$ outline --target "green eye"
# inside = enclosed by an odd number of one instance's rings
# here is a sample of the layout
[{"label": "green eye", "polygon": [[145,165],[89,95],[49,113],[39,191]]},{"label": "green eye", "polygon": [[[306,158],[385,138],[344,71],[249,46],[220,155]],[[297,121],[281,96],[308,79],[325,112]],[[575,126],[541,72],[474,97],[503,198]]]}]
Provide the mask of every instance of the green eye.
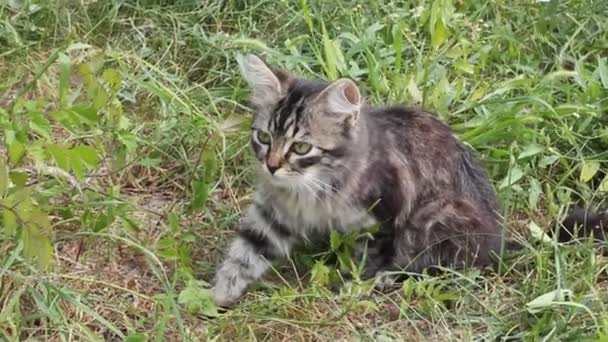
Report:
[{"label": "green eye", "polygon": [[304,142],[295,142],[297,143],[293,143],[291,147],[291,150],[297,154],[303,155],[307,153],[312,149],[312,145]]},{"label": "green eye", "polygon": [[266,132],[259,130],[257,132],[257,139],[263,144],[268,144],[271,142],[271,138],[269,134]]}]

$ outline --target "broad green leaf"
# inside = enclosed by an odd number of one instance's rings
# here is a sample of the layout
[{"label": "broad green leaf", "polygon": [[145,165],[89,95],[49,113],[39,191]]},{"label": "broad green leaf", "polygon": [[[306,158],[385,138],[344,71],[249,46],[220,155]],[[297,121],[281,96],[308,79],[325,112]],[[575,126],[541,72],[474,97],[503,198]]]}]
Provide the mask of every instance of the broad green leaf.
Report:
[{"label": "broad green leaf", "polygon": [[136,136],[131,133],[127,131],[123,131],[118,134],[118,139],[126,148],[129,153],[134,153],[137,148],[138,142]]},{"label": "broad green leaf", "polygon": [[39,226],[45,223],[37,221],[42,216],[37,216],[23,227],[22,234],[24,245],[24,254],[28,257],[36,260],[38,267],[42,270],[47,270],[52,266],[54,257],[53,249],[50,241],[41,231]]},{"label": "broad green leaf", "polygon": [[132,219],[126,215],[119,215],[120,220],[121,220],[126,228],[131,232],[139,232],[140,230],[140,228],[136,222]]},{"label": "broad green leaf", "polygon": [[57,121],[64,127],[69,130],[73,131],[75,127],[72,118],[74,115],[70,114],[70,112],[66,110],[60,110],[58,111],[52,112],[51,116]]},{"label": "broad green leaf", "polygon": [[353,267],[353,262],[351,257],[351,253],[347,251],[343,250],[344,251],[340,251],[337,255],[341,270],[346,270],[351,269],[352,265]]},{"label": "broad green leaf", "polygon": [[175,234],[176,233],[178,232],[180,227],[179,220],[178,216],[173,212],[170,212],[168,216],[169,227],[171,232]]},{"label": "broad green leaf", "polygon": [[531,179],[530,181],[529,196],[529,205],[531,209],[532,209],[536,208],[539,199],[542,194],[542,190],[541,185],[536,179]]},{"label": "broad green leaf", "polygon": [[178,244],[176,242],[175,238],[171,237],[164,237],[159,240],[158,245],[159,255],[164,259],[169,261],[173,261],[178,260],[179,256],[177,249]]},{"label": "broad green leaf", "polygon": [[127,130],[131,125],[130,121],[127,117],[120,115],[119,118],[117,126],[118,131],[119,130]]},{"label": "broad green leaf", "polygon": [[75,153],[74,151],[70,150],[68,154],[70,168],[73,172],[75,176],[78,180],[82,180],[84,178],[86,169],[85,165],[80,156],[77,152]]},{"label": "broad green leaf", "polygon": [[108,103],[109,97],[105,90],[102,88],[98,88],[93,98],[93,109],[98,110],[100,110]]},{"label": "broad green leaf", "polygon": [[340,246],[341,246],[342,242],[342,240],[340,234],[335,231],[332,230],[330,234],[330,246],[332,251],[337,251]]},{"label": "broad green leaf", "polygon": [[206,182],[202,181],[194,181],[192,185],[193,198],[192,203],[192,209],[199,209],[203,207],[207,199],[208,195],[209,188]]},{"label": "broad green leaf", "polygon": [[540,168],[544,168],[553,164],[560,159],[560,157],[556,155],[551,155],[543,157],[538,164]]},{"label": "broad green leaf", "polygon": [[211,183],[215,178],[216,173],[218,168],[217,160],[215,154],[211,150],[203,155],[203,174],[204,172],[203,180],[208,183]]},{"label": "broad green leaf", "polygon": [[112,69],[106,69],[102,74],[102,78],[109,84],[112,90],[112,92],[117,92],[120,88],[120,86],[122,79],[120,75],[116,70]]},{"label": "broad green leaf", "polygon": [[503,189],[515,184],[518,181],[523,177],[524,173],[519,166],[514,166],[507,175],[502,181],[499,186],[499,189]]},{"label": "broad green leaf", "polygon": [[69,171],[70,167],[69,158],[69,150],[57,144],[48,145],[46,149],[57,166],[65,171]]},{"label": "broad green leaf", "polygon": [[446,41],[449,36],[449,32],[447,27],[446,22],[450,18],[447,16],[451,15],[450,8],[451,5],[450,0],[435,0],[432,5],[431,10],[430,19],[429,24],[430,22],[431,45],[432,43],[433,48],[437,49]]},{"label": "broad green leaf", "polygon": [[544,294],[527,303],[526,306],[530,313],[537,313],[542,311],[547,308],[552,306],[556,302],[561,302],[568,301],[572,297],[573,293],[571,290],[565,289],[559,289]]},{"label": "broad green leaf", "polygon": [[181,241],[186,242],[195,242],[197,239],[195,235],[190,233],[183,233],[181,237]]},{"label": "broad green leaf", "polygon": [[52,131],[49,121],[40,113],[38,112],[32,112],[34,113],[30,113],[31,117],[30,126],[31,129],[39,134],[46,139],[49,140],[51,139]]},{"label": "broad green leaf", "polygon": [[42,140],[38,140],[30,144],[27,149],[27,156],[36,164],[41,164],[45,163],[46,159],[48,158],[48,154],[46,152],[45,148],[48,143]]},{"label": "broad green leaf", "polygon": [[126,337],[125,342],[145,342],[148,340],[146,336],[144,334],[138,333],[133,333],[131,334],[130,334]]},{"label": "broad green leaf", "polygon": [[7,145],[12,145],[16,140],[16,133],[14,130],[6,129],[4,131],[4,141],[6,144]]},{"label": "broad green leaf", "polygon": [[407,91],[410,96],[412,99],[413,103],[422,103],[423,99],[423,95],[415,81],[413,76],[412,76],[409,81],[407,87]]},{"label": "broad green leaf", "polygon": [[329,274],[330,270],[329,269],[326,265],[319,261],[317,261],[313,267],[311,271],[311,281],[318,284],[323,285],[325,285],[329,283]]},{"label": "broad green leaf", "polygon": [[487,92],[487,88],[486,86],[482,84],[483,85],[479,85],[473,92],[470,99],[471,101],[475,101],[480,99],[484,96],[485,96]]},{"label": "broad green leaf", "polygon": [[27,214],[31,207],[31,203],[30,196],[33,189],[26,187],[25,188],[19,189],[10,195],[7,199],[9,199],[11,204],[9,205],[17,205],[17,210],[21,211],[22,210],[26,212],[20,212],[19,215],[25,218],[24,214]]},{"label": "broad green leaf", "polygon": [[545,147],[540,145],[534,144],[528,144],[520,154],[517,159],[521,159],[536,155],[544,151]]},{"label": "broad green leaf", "polygon": [[82,78],[87,88],[87,93],[90,95],[95,94],[99,86],[94,76],[92,65],[88,63],[83,63],[78,66],[78,73]]},{"label": "broad green leaf", "polygon": [[6,193],[8,189],[9,179],[9,173],[8,166],[4,157],[0,157],[0,198],[4,196]]},{"label": "broad green leaf", "polygon": [[600,163],[596,161],[584,161],[582,165],[579,179],[583,182],[587,182],[592,179],[599,170],[600,168]]},{"label": "broad green leaf", "polygon": [[26,149],[25,145],[19,142],[15,141],[12,145],[10,145],[8,149],[9,151],[9,160],[11,164],[16,165],[22,158],[25,154],[26,153]]},{"label": "broad green leaf", "polygon": [[80,158],[86,165],[90,169],[96,168],[98,164],[100,159],[95,149],[91,147],[83,145],[80,145],[73,147],[71,153]]},{"label": "broad green leaf", "polygon": [[30,211],[28,218],[28,222],[31,223],[35,224],[36,227],[41,230],[41,232],[47,231],[51,226],[50,220],[48,214],[38,209],[34,209]]},{"label": "broad green leaf", "polygon": [[16,233],[17,225],[17,218],[15,214],[10,210],[6,208],[6,209],[3,210],[3,221],[2,221],[4,228],[5,232],[9,237],[13,237]]},{"label": "broad green leaf", "polygon": [[26,185],[28,177],[28,174],[24,172],[14,171],[9,173],[9,178],[14,185],[18,188],[22,188]]},{"label": "broad green leaf", "polygon": [[96,124],[98,120],[98,114],[93,106],[85,105],[77,105],[70,108],[70,112],[76,114],[79,119],[80,123]]},{"label": "broad green leaf", "polygon": [[161,162],[162,160],[159,158],[144,158],[138,162],[139,165],[145,167],[151,167],[158,166]]},{"label": "broad green leaf", "polygon": [[186,310],[194,314],[200,313],[207,316],[214,317],[218,315],[218,312],[214,302],[211,290],[203,287],[200,282],[193,280],[189,280],[186,287],[179,295],[178,298],[178,303],[185,306]]},{"label": "broad green leaf", "polygon": [[99,232],[103,230],[113,223],[115,219],[115,216],[111,214],[101,213],[95,218],[95,223],[93,227],[92,227],[94,232]]},{"label": "broad green leaf", "polygon": [[475,69],[473,65],[466,60],[461,60],[453,64],[454,67],[459,70],[465,73],[472,75],[475,73]]},{"label": "broad green leaf", "polygon": [[47,151],[50,155],[54,161],[57,166],[65,171],[69,171],[70,166],[69,162],[70,158],[69,154],[69,150],[66,148],[56,144],[51,145],[47,146]]},{"label": "broad green leaf", "polygon": [[34,252],[33,255],[36,259],[38,266],[41,270],[49,270],[53,264],[54,256],[55,256],[51,242],[44,232],[48,230],[51,226],[51,223],[47,214],[39,210],[34,210],[31,214],[25,230],[29,230],[32,238],[31,242],[34,248]]},{"label": "broad green leaf", "polygon": [[606,175],[601,183],[599,187],[599,191],[606,192],[608,192],[608,174],[606,174]]}]

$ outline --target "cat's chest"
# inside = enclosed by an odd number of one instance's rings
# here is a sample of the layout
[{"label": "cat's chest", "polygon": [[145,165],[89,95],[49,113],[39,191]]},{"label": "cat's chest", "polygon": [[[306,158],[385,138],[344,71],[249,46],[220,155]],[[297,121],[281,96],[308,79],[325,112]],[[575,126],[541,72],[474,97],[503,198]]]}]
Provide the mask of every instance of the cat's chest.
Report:
[{"label": "cat's chest", "polygon": [[280,195],[274,196],[272,205],[275,211],[275,218],[292,229],[304,233],[308,231],[320,231],[332,229],[346,231],[360,230],[376,223],[367,210],[351,203],[345,199],[336,195],[332,196],[307,193],[285,193]]}]

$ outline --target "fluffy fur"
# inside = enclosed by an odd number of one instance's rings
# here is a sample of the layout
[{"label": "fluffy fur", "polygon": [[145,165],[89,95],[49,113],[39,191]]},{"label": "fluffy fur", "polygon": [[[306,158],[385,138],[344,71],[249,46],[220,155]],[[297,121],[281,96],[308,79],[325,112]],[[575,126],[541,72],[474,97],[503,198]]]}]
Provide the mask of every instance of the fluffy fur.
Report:
[{"label": "fluffy fur", "polygon": [[272,259],[288,256],[293,245],[310,234],[327,232],[332,229],[346,231],[361,230],[378,223],[381,228],[357,255],[367,254],[364,276],[380,278],[385,270],[402,270],[417,272],[438,265],[451,267],[494,266],[502,242],[496,195],[482,167],[470,149],[456,139],[449,127],[426,111],[402,107],[371,108],[364,104],[359,90],[353,80],[343,79],[333,82],[305,80],[272,68],[256,56],[250,55],[240,60],[241,72],[253,91],[251,102],[255,110],[252,127],[251,146],[261,170],[253,201],[241,220],[238,235],[231,244],[225,259],[218,268],[214,282],[215,303],[222,306],[234,304],[245,292],[249,284],[265,273]]}]

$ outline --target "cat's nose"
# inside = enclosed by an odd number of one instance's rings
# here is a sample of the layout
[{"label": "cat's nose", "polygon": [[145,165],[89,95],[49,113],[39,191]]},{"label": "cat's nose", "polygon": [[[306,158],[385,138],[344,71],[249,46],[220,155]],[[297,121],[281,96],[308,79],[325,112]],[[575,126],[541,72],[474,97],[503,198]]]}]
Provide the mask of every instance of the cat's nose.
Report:
[{"label": "cat's nose", "polygon": [[268,169],[271,174],[273,174],[280,168],[283,163],[283,161],[280,155],[276,153],[272,153],[267,157],[266,162],[266,164]]},{"label": "cat's nose", "polygon": [[273,165],[267,164],[267,167],[270,173],[273,174],[281,167],[277,165]]}]

